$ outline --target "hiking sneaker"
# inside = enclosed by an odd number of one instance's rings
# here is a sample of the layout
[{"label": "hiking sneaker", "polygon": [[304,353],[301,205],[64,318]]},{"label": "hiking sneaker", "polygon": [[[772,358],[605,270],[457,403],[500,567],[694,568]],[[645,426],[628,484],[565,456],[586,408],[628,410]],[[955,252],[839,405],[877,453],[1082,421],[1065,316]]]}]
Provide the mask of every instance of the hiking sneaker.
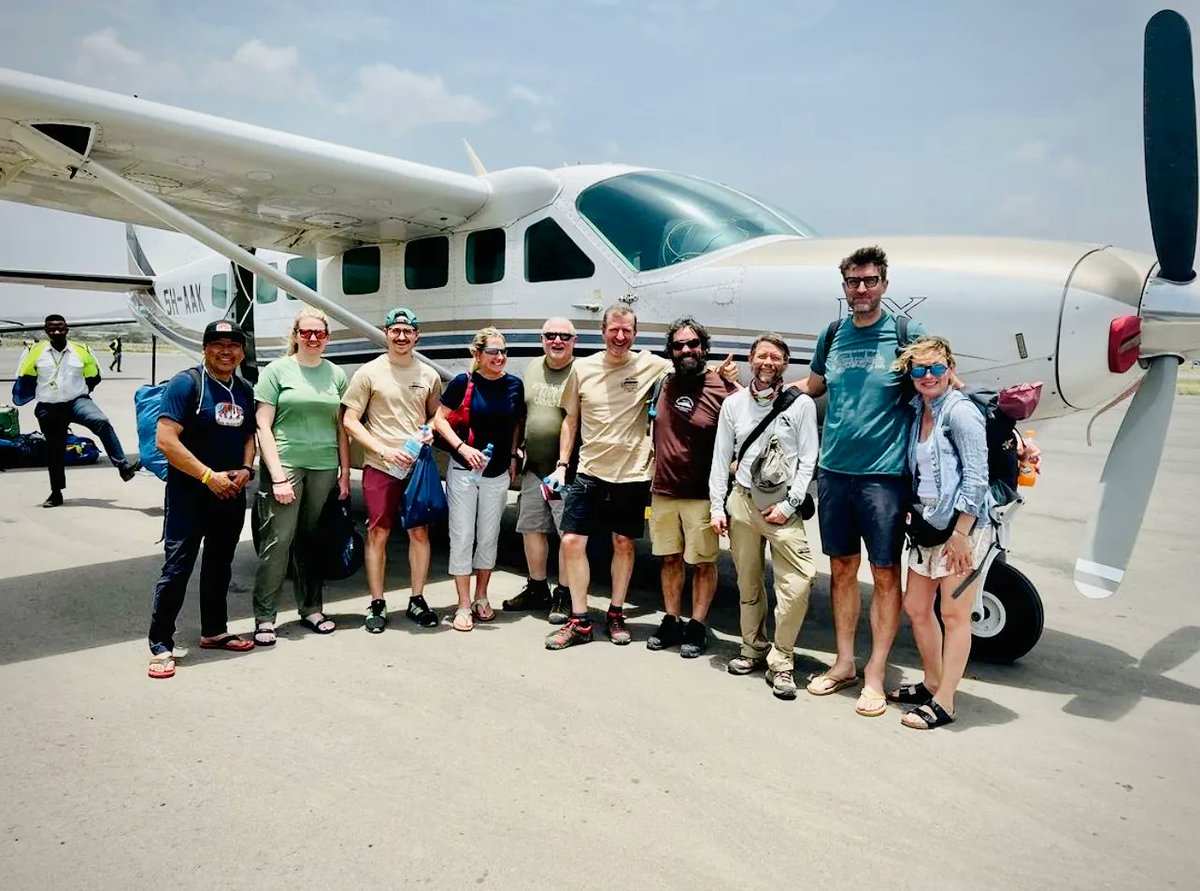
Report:
[{"label": "hiking sneaker", "polygon": [[405,614],[410,620],[422,627],[427,628],[437,626],[439,621],[436,614],[428,605],[422,595],[415,595],[410,598]]},{"label": "hiking sneaker", "polygon": [[759,657],[747,657],[742,655],[738,655],[729,660],[726,666],[728,673],[736,675],[746,675],[751,673],[765,665],[765,658]]},{"label": "hiking sneaker", "polygon": [[567,587],[559,585],[554,588],[551,600],[548,620],[551,625],[561,625],[566,623],[570,617],[571,607],[571,594]]},{"label": "hiking sneaker", "polygon": [[796,699],[797,693],[797,688],[792,670],[775,671],[769,670],[766,673],[766,682],[772,689],[773,694],[778,698],[786,700]]},{"label": "hiking sneaker", "polygon": [[505,611],[526,611],[547,609],[551,603],[551,594],[549,586],[546,580],[540,580],[528,579],[526,585],[514,598],[503,601],[502,606]]},{"label": "hiking sneaker", "polygon": [[684,658],[697,658],[706,651],[708,642],[706,625],[691,618],[683,629],[683,635],[680,647],[680,655]]},{"label": "hiking sneaker", "polygon": [[683,624],[677,616],[665,615],[655,632],[648,638],[646,643],[647,649],[656,651],[679,645],[683,639]]},{"label": "hiking sneaker", "polygon": [[552,650],[560,650],[578,644],[590,642],[593,638],[593,628],[590,620],[586,624],[577,617],[569,617],[568,621],[559,628],[548,635],[545,641],[545,648]]},{"label": "hiking sneaker", "polygon": [[607,635],[615,645],[628,645],[632,640],[632,636],[626,626],[625,619],[622,612],[614,612],[610,610],[606,614],[605,626]]},{"label": "hiking sneaker", "polygon": [[376,599],[371,601],[366,612],[365,623],[366,630],[371,633],[381,633],[387,625],[387,612],[385,599]]}]

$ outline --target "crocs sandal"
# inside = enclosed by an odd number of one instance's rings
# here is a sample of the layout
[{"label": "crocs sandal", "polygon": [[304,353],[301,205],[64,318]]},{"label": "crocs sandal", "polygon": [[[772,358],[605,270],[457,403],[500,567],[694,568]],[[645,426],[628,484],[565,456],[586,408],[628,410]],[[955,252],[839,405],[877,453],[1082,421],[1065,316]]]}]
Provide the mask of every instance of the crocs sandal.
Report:
[{"label": "crocs sandal", "polygon": [[166,679],[175,676],[175,660],[171,652],[154,655],[149,659],[148,677],[154,679]]},{"label": "crocs sandal", "polygon": [[473,602],[471,608],[471,612],[474,619],[479,622],[486,623],[495,620],[495,612],[486,598],[482,598]]},{"label": "crocs sandal", "polygon": [[244,639],[236,635],[227,633],[211,639],[201,638],[199,645],[201,649],[223,650],[234,652],[245,652],[253,649],[255,645],[253,641]]},{"label": "crocs sandal", "polygon": [[473,630],[474,622],[471,609],[461,608],[456,609],[452,623],[452,627],[457,631],[466,632]]}]

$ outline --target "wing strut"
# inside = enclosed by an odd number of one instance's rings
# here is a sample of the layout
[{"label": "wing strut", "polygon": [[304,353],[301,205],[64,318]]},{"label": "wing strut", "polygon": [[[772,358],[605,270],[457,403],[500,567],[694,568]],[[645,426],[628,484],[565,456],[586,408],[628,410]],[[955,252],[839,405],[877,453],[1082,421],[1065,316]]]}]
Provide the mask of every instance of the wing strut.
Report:
[{"label": "wing strut", "polygon": [[[252,271],[302,301],[322,310],[330,317],[386,349],[387,340],[382,330],[283,272],[263,262],[247,250],[202,224],[92,159],[86,159],[37,131],[25,126],[12,126],[9,136],[47,163],[60,165],[74,176],[80,173],[90,175],[98,184],[140,210],[157,218],[173,229],[187,235],[236,264]],[[419,359],[434,369],[447,381],[454,375],[450,370],[416,352]]]}]

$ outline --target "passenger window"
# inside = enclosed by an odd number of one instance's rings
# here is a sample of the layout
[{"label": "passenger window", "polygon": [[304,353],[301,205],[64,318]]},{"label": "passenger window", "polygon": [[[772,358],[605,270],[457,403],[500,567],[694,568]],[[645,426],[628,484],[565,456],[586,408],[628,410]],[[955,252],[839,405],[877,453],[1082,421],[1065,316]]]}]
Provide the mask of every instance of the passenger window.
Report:
[{"label": "passenger window", "polygon": [[212,276],[211,285],[211,297],[212,305],[217,308],[226,308],[228,304],[228,278],[227,274],[223,273]]},{"label": "passenger window", "polygon": [[380,285],[380,249],[374,246],[354,248],[345,252],[342,259],[342,292],[347,295],[364,295],[378,292]]},{"label": "passenger window", "polygon": [[[315,258],[299,257],[288,261],[286,265],[286,273],[292,278],[315,291],[317,287],[317,266]],[[296,299],[290,292],[286,297],[292,300]]]},{"label": "passenger window", "polygon": [[[272,303],[276,301],[278,296],[278,286],[260,276],[256,276],[256,299],[258,303],[263,304]],[[271,268],[277,268],[277,263],[270,263]]]},{"label": "passenger window", "polygon": [[490,229],[470,233],[467,238],[466,247],[466,276],[469,284],[485,284],[498,282],[503,279],[505,267],[505,257],[506,237],[503,229]]},{"label": "passenger window", "polygon": [[443,235],[410,241],[405,248],[405,285],[410,290],[418,290],[444,287],[448,283],[449,263],[449,239]]},{"label": "passenger window", "polygon": [[588,278],[594,274],[595,268],[593,263],[558,224],[550,217],[528,226],[525,235],[525,279],[530,282],[541,282]]}]

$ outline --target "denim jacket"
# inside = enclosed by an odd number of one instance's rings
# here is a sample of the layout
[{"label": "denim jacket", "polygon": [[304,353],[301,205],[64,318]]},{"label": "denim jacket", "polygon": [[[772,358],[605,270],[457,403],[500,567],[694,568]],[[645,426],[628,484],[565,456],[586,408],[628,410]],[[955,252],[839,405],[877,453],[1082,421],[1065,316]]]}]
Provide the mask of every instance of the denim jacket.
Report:
[{"label": "denim jacket", "polygon": [[[934,527],[944,529],[953,521],[956,510],[986,520],[994,501],[988,485],[988,454],[983,415],[967,396],[955,389],[950,388],[932,402],[933,425],[930,435],[933,443],[932,462],[937,494],[936,504],[922,508],[923,518]],[[910,403],[916,412],[910,432],[907,454],[909,469],[913,476],[914,499],[917,486],[916,448],[920,432],[924,401],[917,395]]]}]

